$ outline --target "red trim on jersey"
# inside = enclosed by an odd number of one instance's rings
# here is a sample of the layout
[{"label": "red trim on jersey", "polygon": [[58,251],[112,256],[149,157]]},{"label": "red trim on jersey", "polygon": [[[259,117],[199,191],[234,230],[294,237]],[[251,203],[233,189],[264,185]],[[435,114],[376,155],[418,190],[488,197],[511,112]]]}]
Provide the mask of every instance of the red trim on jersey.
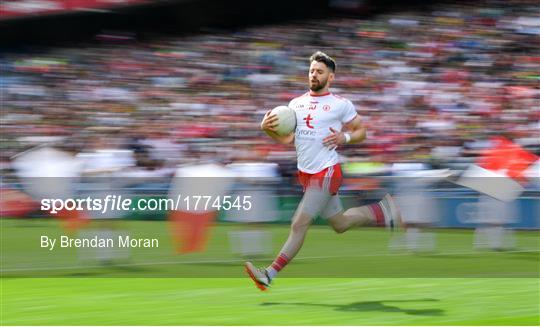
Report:
[{"label": "red trim on jersey", "polygon": [[328,92],[323,94],[314,94],[310,92],[309,91],[309,95],[313,97],[320,97],[329,95],[332,93]]},{"label": "red trim on jersey", "polygon": [[351,123],[358,115],[359,117],[358,113],[356,116],[349,121],[343,124],[346,124],[344,125]]}]

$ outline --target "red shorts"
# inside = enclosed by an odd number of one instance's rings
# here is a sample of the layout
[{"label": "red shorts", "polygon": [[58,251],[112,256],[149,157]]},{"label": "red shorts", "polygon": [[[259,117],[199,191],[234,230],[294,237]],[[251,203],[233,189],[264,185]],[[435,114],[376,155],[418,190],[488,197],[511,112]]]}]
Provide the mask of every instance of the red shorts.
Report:
[{"label": "red shorts", "polygon": [[319,188],[328,191],[332,195],[337,194],[340,186],[341,186],[343,178],[340,164],[336,164],[336,165],[328,167],[321,171],[317,173],[313,174],[306,173],[301,171],[298,172],[298,178],[299,182],[303,187],[304,192],[310,187]]}]

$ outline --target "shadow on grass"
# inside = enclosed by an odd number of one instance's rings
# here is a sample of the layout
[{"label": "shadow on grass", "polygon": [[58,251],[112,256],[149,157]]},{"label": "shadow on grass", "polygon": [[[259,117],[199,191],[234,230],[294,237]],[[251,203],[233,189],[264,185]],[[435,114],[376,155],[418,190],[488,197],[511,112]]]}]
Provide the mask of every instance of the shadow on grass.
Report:
[{"label": "shadow on grass", "polygon": [[337,311],[348,312],[366,312],[370,311],[389,312],[404,313],[409,315],[428,316],[444,316],[444,310],[436,308],[432,309],[406,309],[391,305],[385,303],[399,303],[422,302],[436,302],[440,300],[436,299],[419,299],[417,300],[387,300],[377,301],[355,302],[348,304],[323,304],[317,303],[295,302],[265,302],[260,305],[264,306],[287,305],[309,306],[320,307],[333,308]]}]

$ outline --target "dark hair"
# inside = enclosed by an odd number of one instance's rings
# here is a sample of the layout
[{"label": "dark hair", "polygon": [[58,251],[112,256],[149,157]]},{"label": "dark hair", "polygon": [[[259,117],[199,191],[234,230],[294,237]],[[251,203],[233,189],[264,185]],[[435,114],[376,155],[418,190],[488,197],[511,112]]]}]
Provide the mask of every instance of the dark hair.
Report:
[{"label": "dark hair", "polygon": [[316,51],[318,52],[313,53],[310,58],[310,62],[311,62],[315,61],[324,63],[333,73],[336,69],[336,65],[335,60],[326,54],[320,51]]}]

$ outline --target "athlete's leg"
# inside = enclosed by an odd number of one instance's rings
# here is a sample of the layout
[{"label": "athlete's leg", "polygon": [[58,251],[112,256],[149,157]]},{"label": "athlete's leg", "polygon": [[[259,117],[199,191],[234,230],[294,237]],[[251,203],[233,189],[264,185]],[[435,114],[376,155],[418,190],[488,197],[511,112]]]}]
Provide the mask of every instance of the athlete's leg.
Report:
[{"label": "athlete's leg", "polygon": [[328,220],[329,225],[338,233],[342,233],[355,226],[366,226],[375,225],[375,216],[367,206],[363,206],[361,207],[356,207],[348,209],[332,216]]},{"label": "athlete's leg", "polygon": [[301,212],[297,212],[293,217],[289,235],[287,240],[283,246],[280,252],[286,255],[289,260],[290,260],[296,256],[303,244],[305,237],[313,219],[313,217],[305,213]]},{"label": "athlete's leg", "polygon": [[[342,233],[355,226],[387,226],[392,228],[397,226],[400,222],[401,218],[398,210],[391,196],[387,194],[381,201],[368,205],[350,208],[345,211],[336,212],[332,214],[332,212],[323,212],[323,217],[328,217],[327,219],[331,227],[338,233]],[[334,198],[338,199],[336,195],[328,202],[331,203],[336,201]]]},{"label": "athlete's leg", "polygon": [[313,217],[305,213],[297,211],[293,217],[293,219],[288,237],[275,260],[266,269],[267,274],[271,279],[275,277],[279,271],[281,271],[296,255],[300,250],[303,245],[307,232],[312,221]]},{"label": "athlete's leg", "polygon": [[278,256],[271,265],[267,267],[267,271],[271,278],[272,278],[287,264],[295,257],[301,248],[308,230],[314,218],[315,218],[321,213],[331,197],[326,191],[315,188],[309,188],[304,195],[293,217],[289,235]]},{"label": "athlete's leg", "polygon": [[246,270],[250,276],[261,290],[265,290],[270,285],[271,281],[278,273],[282,269],[295,257],[300,250],[304,242],[308,230],[314,218],[318,216],[328,202],[331,196],[328,192],[318,188],[308,188],[305,193],[292,219],[289,235],[279,254],[269,267],[264,269],[256,268],[251,262],[246,262]]}]

